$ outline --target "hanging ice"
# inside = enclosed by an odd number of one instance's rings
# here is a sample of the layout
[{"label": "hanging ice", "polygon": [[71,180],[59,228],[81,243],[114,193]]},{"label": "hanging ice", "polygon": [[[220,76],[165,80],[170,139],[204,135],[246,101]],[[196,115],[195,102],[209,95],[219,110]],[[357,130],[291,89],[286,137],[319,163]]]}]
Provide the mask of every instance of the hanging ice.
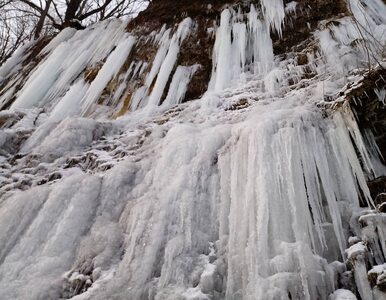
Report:
[{"label": "hanging ice", "polygon": [[[20,92],[16,100],[11,106],[15,109],[37,107],[44,107],[48,108],[58,101],[68,90],[70,84],[81,75],[85,67],[89,67],[104,59],[124,36],[124,32],[122,29],[126,24],[119,21],[108,21],[96,25],[91,30],[75,32],[72,30],[66,30],[60,33],[43,51],[48,53],[47,58],[34,71]],[[80,102],[77,110],[81,110]]]},{"label": "hanging ice", "polygon": [[285,15],[284,5],[282,0],[261,0],[262,11],[264,15],[265,20],[267,24],[267,27],[276,30],[279,34],[281,37],[282,25]]},{"label": "hanging ice", "polygon": [[122,37],[122,39],[116,47],[112,54],[110,54],[108,58],[99,72],[97,76],[90,86],[84,97],[81,102],[82,102],[82,110],[83,114],[98,100],[102,92],[111,79],[116,76],[125,61],[126,61],[129,54],[136,42],[134,37],[129,36],[125,37]]},{"label": "hanging ice", "polygon": [[188,87],[190,80],[194,74],[200,66],[199,65],[195,65],[190,67],[181,66],[177,67],[174,75],[169,89],[168,94],[163,104],[164,106],[169,107],[174,106],[172,105],[180,104],[184,97]]},{"label": "hanging ice", "polygon": [[[144,86],[138,90],[132,100],[131,107],[133,110],[148,105],[152,106],[159,105],[165,88],[177,60],[181,44],[190,32],[193,22],[189,17],[179,24],[177,31],[169,41],[169,31],[166,32],[162,38],[160,47],[154,61],[154,65],[147,78]],[[155,86],[150,90],[152,83]]]},{"label": "hanging ice", "polygon": [[213,57],[213,68],[212,77],[209,86],[209,91],[219,91],[232,85],[234,80],[236,86],[240,79],[241,74],[250,72],[257,74],[264,74],[272,68],[273,64],[273,49],[269,31],[269,27],[262,23],[254,6],[252,5],[246,21],[243,21],[244,15],[231,9],[227,9],[222,12],[220,26],[217,31]]}]

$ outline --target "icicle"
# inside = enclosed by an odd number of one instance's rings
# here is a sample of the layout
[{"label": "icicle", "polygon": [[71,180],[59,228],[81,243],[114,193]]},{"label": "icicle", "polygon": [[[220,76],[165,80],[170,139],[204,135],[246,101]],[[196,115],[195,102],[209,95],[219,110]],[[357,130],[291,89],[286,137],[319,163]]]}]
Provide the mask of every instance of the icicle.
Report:
[{"label": "icicle", "polygon": [[268,28],[259,20],[258,14],[254,6],[251,6],[250,12],[248,16],[248,27],[250,31],[250,37],[251,39],[249,43],[251,46],[250,61],[253,61],[254,65],[254,72],[257,74],[264,74],[268,72],[272,69],[274,58],[272,42]]},{"label": "icicle", "polygon": [[384,88],[380,89],[374,89],[374,91],[376,95],[377,96],[379,101],[384,105],[386,104],[386,89]]},{"label": "icicle", "polygon": [[[124,29],[127,23],[116,20],[111,20],[99,23],[83,31],[64,30],[43,49],[46,57],[32,73],[28,80],[24,84],[15,101],[12,105],[12,109],[20,109],[36,107],[44,107],[48,110],[52,109],[53,105],[58,103],[60,98],[64,96],[70,88],[70,85],[81,75],[85,68],[94,66],[107,58],[116,45],[120,44],[122,45],[125,34]],[[76,107],[80,111],[80,102]]]},{"label": "icicle", "polygon": [[78,114],[82,98],[84,97],[89,87],[89,84],[85,83],[83,79],[71,86],[71,87],[64,97],[60,101],[53,109],[50,115],[50,119],[54,121],[60,121],[66,118],[66,117],[70,117]]},{"label": "icicle", "polygon": [[209,84],[209,90],[213,90],[218,91],[223,89],[230,82],[232,74],[228,71],[229,65],[228,65],[231,58],[231,17],[231,13],[229,9],[227,9],[222,12],[221,17],[220,26],[217,31],[216,35],[216,39],[214,47],[213,62],[213,71],[211,80]]},{"label": "icicle", "polygon": [[285,7],[285,13],[288,14],[296,14],[297,4],[299,4],[295,1],[290,1],[292,2],[287,3]]},{"label": "icicle", "polygon": [[170,40],[170,29],[165,31],[159,42],[160,44],[158,51],[154,60],[152,68],[145,81],[145,85],[141,87],[137,90],[132,98],[130,105],[130,109],[133,110],[150,105],[154,106],[159,104],[165,88],[170,77],[178,57],[181,44],[189,34],[193,23],[192,19],[186,17],[179,25],[177,30]]},{"label": "icicle", "polygon": [[274,59],[272,43],[268,29],[265,24],[260,21],[255,7],[252,5],[245,21],[243,21],[241,16],[233,10],[227,9],[222,12],[221,17],[220,26],[217,31],[213,54],[213,65],[212,76],[209,85],[208,91],[220,91],[239,82],[248,71],[255,74],[263,74],[267,72],[272,68]]},{"label": "icicle", "polygon": [[[220,174],[224,183],[222,199],[231,203],[221,203],[229,212],[229,221],[221,217],[220,228],[229,222],[229,239],[227,297],[239,293],[243,298],[254,294],[257,299],[274,299],[280,295],[288,295],[283,289],[291,292],[293,299],[300,295],[306,299],[314,299],[323,290],[325,300],[334,287],[329,286],[327,291],[322,283],[319,288],[315,285],[320,279],[316,270],[325,270],[326,265],[316,260],[311,250],[321,253],[324,247],[341,249],[340,257],[344,257],[345,243],[346,239],[342,225],[342,211],[340,206],[342,202],[350,203],[350,207],[360,207],[356,190],[368,188],[361,181],[362,175],[356,153],[350,142],[350,133],[344,129],[345,125],[333,119],[324,125],[317,115],[308,114],[283,120],[278,116],[278,122],[274,123],[275,117],[268,121],[263,110],[236,132],[240,132],[228,154],[220,157]],[[269,275],[276,272],[296,272],[300,269],[301,278],[285,279],[285,283],[291,282],[289,286],[282,287],[279,277]],[[329,222],[334,230],[335,238],[327,240],[325,236],[324,227]],[[333,181],[330,174],[339,174],[337,182]],[[329,257],[330,260],[339,259],[339,253],[337,257]],[[279,242],[288,243],[283,248]],[[250,287],[247,282],[256,282]],[[268,290],[273,291],[269,294],[264,294]],[[295,262],[292,257],[298,257]]]},{"label": "icicle", "polygon": [[122,40],[117,46],[115,50],[111,53],[96,77],[91,84],[86,94],[81,101],[82,103],[82,114],[84,115],[90,108],[99,98],[101,96],[102,92],[112,78],[117,75],[132,49],[135,44],[136,40],[133,36],[128,36]]},{"label": "icicle", "polygon": [[277,31],[280,37],[282,34],[282,24],[284,20],[285,16],[285,12],[284,7],[283,0],[261,0],[262,11],[264,16],[264,18],[268,28],[271,28]]},{"label": "icicle", "polygon": [[182,66],[177,67],[176,71],[174,75],[169,89],[168,94],[162,106],[170,107],[174,105],[180,104],[184,97],[188,87],[189,82],[194,74],[200,66],[198,65],[188,67]]},{"label": "icicle", "polygon": [[180,49],[181,44],[190,32],[191,27],[193,23],[192,19],[188,18],[181,22],[176,32],[173,36],[171,40],[168,52],[161,66],[153,89],[146,104],[153,105],[158,105],[160,102],[163,93],[172,71],[175,65]]}]

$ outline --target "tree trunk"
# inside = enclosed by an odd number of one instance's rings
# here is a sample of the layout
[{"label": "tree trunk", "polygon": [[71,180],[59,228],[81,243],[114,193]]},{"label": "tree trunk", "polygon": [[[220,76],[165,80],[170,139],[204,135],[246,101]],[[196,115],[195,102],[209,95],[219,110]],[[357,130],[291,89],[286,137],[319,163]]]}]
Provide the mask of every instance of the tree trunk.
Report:
[{"label": "tree trunk", "polygon": [[66,12],[64,21],[63,28],[70,27],[77,27],[78,22],[75,21],[76,15],[77,12],[81,4],[82,0],[70,0],[69,4],[68,4]]},{"label": "tree trunk", "polygon": [[52,2],[52,0],[46,0],[46,5],[43,11],[42,12],[36,27],[34,37],[35,39],[39,38],[44,25],[45,20],[47,16],[50,6]]}]

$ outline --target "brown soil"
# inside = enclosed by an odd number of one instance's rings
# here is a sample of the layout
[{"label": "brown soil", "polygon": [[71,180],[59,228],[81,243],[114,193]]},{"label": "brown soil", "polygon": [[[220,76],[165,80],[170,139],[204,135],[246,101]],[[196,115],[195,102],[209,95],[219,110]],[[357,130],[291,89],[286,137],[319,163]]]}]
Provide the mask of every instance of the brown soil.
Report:
[{"label": "brown soil", "polygon": [[[139,26],[144,30],[150,32],[154,30],[159,30],[163,24],[173,25],[181,22],[184,18],[189,17],[196,20],[198,19],[215,20],[219,17],[219,12],[225,7],[229,5],[239,4],[244,5],[245,1],[237,0],[157,0],[153,0],[145,11],[141,12],[135,20],[129,24],[128,29],[129,31],[136,30]],[[257,2],[256,0],[249,2]]]}]

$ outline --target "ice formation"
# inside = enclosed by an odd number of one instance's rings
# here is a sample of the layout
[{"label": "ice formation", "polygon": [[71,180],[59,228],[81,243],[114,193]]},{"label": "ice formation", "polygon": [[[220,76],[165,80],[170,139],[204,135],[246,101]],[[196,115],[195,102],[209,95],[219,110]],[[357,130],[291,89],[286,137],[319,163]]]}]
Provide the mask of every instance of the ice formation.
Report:
[{"label": "ice formation", "polygon": [[[281,0],[264,0],[259,7],[251,6],[248,12],[235,8],[224,8],[216,31],[211,82],[207,91],[200,100],[182,103],[190,81],[200,65],[177,65],[182,44],[196,28],[195,21],[188,17],[175,28],[164,27],[144,38],[125,33],[126,24],[119,21],[103,22],[83,31],[64,30],[43,49],[44,59],[35,67],[19,92],[2,93],[0,107],[11,108],[0,113],[0,117],[8,120],[0,131],[0,299],[18,299],[189,299],[193,300],[222,299],[326,299],[357,299],[338,279],[348,272],[344,263],[346,259],[352,262],[359,295],[364,299],[384,300],[385,294],[369,285],[364,257],[372,249],[376,266],[368,273],[380,283],[385,281],[386,231],[384,214],[376,214],[367,183],[368,178],[384,175],[384,167],[375,168],[374,163],[379,161],[370,136],[363,137],[347,103],[324,101],[362,78],[355,71],[369,64],[365,47],[350,47],[362,37],[351,17],[346,16],[313,32],[319,51],[308,55],[308,65],[300,65],[293,56],[278,57],[274,55],[270,31],[281,32],[285,13],[295,14],[297,5],[293,2],[286,10]],[[385,41],[385,6],[381,0],[363,0],[366,5],[350,0],[349,4],[359,24],[371,33],[363,43],[375,53]],[[7,89],[13,89],[21,77],[12,77],[22,66],[20,60],[28,45],[0,69],[0,80]],[[142,42],[154,45],[153,62],[130,61],[130,55]],[[132,110],[114,120],[109,119],[120,105]],[[139,77],[143,78],[130,94],[127,87]],[[112,81],[118,83],[111,93],[105,93]],[[308,79],[302,75],[314,71],[315,77]],[[384,91],[379,90],[380,101],[384,101]]]},{"label": "ice formation", "polygon": [[249,68],[253,68],[251,71],[256,74],[265,73],[272,67],[274,58],[273,53],[272,42],[270,35],[269,27],[258,18],[258,14],[254,6],[252,6],[249,14],[246,16],[233,10],[227,9],[222,12],[220,25],[217,31],[213,57],[213,73],[209,86],[209,90],[220,91],[230,86],[231,82],[237,81],[238,79],[242,79]]},{"label": "ice formation", "polygon": [[[126,81],[138,77],[147,69],[148,65],[142,62],[132,62],[125,75],[120,73],[131,52],[138,42],[135,38],[124,31],[128,23],[114,20],[100,23],[84,31],[77,31],[70,29],[64,30],[57,36],[42,50],[43,60],[32,72],[24,86],[17,94],[17,98],[11,105],[11,109],[26,109],[34,107],[38,107],[54,111],[54,115],[63,118],[67,116],[86,116],[95,111],[95,106],[110,83],[114,81],[121,81],[121,88],[111,93],[105,104],[117,104],[121,97],[127,96],[124,92]],[[179,26],[173,35],[171,29],[163,30],[156,36],[150,37],[159,49],[145,80],[145,85],[138,87],[131,100],[130,109],[134,110],[148,105],[153,106],[159,105],[170,75],[174,74],[175,80],[169,89],[168,97],[162,105],[170,107],[182,101],[188,84],[199,65],[174,67],[178,57],[180,45],[188,35],[193,26],[192,20],[188,17]],[[27,45],[16,53],[14,57],[1,68],[0,78],[14,74],[22,65],[23,52],[32,45]],[[7,107],[14,96],[14,86],[19,83],[20,78],[16,77],[4,87],[10,91],[0,96],[0,107]],[[92,78],[94,72],[96,76]]]}]

